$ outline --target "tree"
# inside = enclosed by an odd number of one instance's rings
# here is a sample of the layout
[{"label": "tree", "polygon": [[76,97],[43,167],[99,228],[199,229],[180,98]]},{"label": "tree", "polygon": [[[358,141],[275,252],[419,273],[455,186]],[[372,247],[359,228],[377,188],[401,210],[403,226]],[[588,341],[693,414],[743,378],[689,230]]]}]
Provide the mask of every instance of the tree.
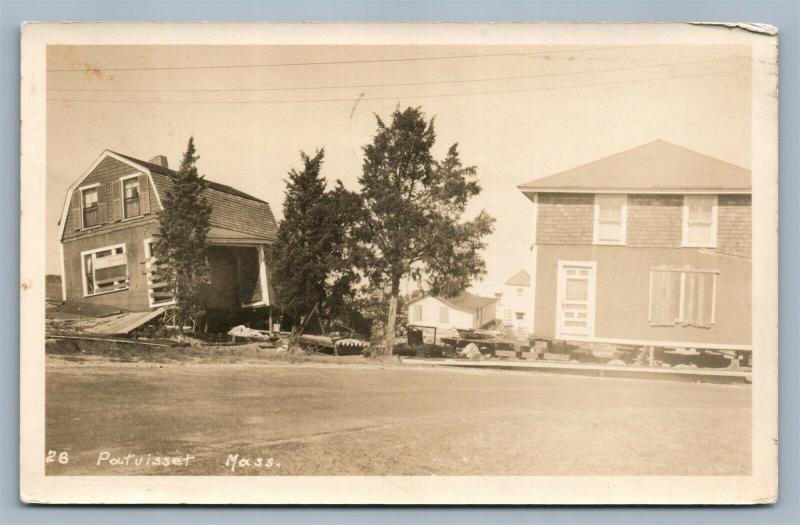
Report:
[{"label": "tree", "polygon": [[436,140],[434,120],[426,121],[421,109],[410,107],[402,111],[398,107],[393,113],[389,127],[376,115],[377,131],[371,143],[363,148],[365,156],[360,179],[363,214],[354,234],[360,249],[358,265],[373,285],[387,289],[389,296],[385,346],[387,354],[392,352],[401,279],[409,277],[417,281],[424,280],[432,293],[453,296],[467,287],[473,278],[485,273],[485,263],[480,254],[485,245],[482,239],[493,231],[494,220],[483,210],[472,220],[462,221],[462,216],[470,199],[481,192],[474,166],[464,167],[459,158],[457,143],[451,146],[443,160],[436,161],[431,152]]},{"label": "tree", "polygon": [[319,150],[312,158],[301,151],[302,167],[300,171],[293,169],[289,172],[283,207],[283,218],[279,226],[274,252],[274,286],[282,309],[294,320],[309,314],[316,306],[321,318],[333,318],[343,314],[348,300],[354,292],[354,285],[357,275],[349,258],[348,241],[354,215],[358,209],[358,197],[344,188],[339,180],[333,190],[326,190],[326,180],[320,173],[324,160],[324,150]]},{"label": "tree", "polygon": [[203,191],[206,186],[204,178],[199,175],[196,165],[197,157],[193,137],[190,137],[173,185],[166,192],[163,199],[163,208],[159,213],[159,236],[155,248],[155,254],[160,266],[165,267],[165,277],[174,293],[176,304],[176,323],[181,331],[186,324],[201,317],[205,312],[207,286],[210,282],[210,274],[207,259],[207,237],[211,207],[203,195]]}]

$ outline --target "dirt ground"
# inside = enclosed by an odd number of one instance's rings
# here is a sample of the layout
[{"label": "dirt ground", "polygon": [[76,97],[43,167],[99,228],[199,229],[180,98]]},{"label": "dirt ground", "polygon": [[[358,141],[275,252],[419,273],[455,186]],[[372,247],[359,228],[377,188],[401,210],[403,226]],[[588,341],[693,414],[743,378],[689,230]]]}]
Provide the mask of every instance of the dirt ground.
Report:
[{"label": "dirt ground", "polygon": [[92,359],[76,362],[54,355],[48,356],[46,392],[46,473],[96,475],[572,475],[741,475],[750,473],[750,386],[622,379],[593,378],[510,371],[433,369],[375,363],[334,365],[318,363],[123,363]]}]

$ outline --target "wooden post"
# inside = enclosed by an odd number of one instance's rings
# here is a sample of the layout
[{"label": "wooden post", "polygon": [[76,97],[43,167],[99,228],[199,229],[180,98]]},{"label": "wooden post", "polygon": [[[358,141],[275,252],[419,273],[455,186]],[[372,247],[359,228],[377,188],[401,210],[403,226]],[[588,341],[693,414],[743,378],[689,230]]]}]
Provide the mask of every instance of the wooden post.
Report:
[{"label": "wooden post", "polygon": [[273,328],[273,307],[269,305],[269,317],[268,315],[269,331],[270,335],[274,335]]},{"label": "wooden post", "polygon": [[648,346],[648,366],[653,367],[654,365],[654,347],[652,346]]}]

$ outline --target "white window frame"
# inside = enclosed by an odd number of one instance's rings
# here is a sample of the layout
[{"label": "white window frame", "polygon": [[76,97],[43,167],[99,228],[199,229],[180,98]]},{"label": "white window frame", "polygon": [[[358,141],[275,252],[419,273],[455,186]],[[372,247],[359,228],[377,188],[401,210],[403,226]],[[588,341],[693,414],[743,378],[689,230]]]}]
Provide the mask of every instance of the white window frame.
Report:
[{"label": "white window frame", "polygon": [[[718,226],[718,195],[705,195],[683,195],[682,237],[682,247],[707,248],[717,248]],[[711,238],[708,242],[692,243],[688,241],[689,219],[689,201],[695,199],[702,199],[713,199],[711,218]]]},{"label": "white window frame", "polygon": [[96,189],[98,193],[98,197],[97,204],[99,214],[99,183],[94,183],[92,184],[85,185],[78,188],[79,193],[80,207],[80,219],[81,223],[80,228],[82,230],[90,230],[99,226],[100,225],[98,216],[98,224],[89,227],[85,227],[84,220],[84,192],[89,190]]},{"label": "white window frame", "polygon": [[[613,245],[617,246],[626,244],[627,230],[628,198],[628,194],[594,194],[594,215],[593,238],[593,244],[598,245]],[[600,220],[600,205],[598,200],[606,197],[615,198],[622,198],[623,202],[621,210],[620,227],[620,239],[617,241],[599,240]]]},{"label": "white window frame", "polygon": [[[139,179],[140,175],[139,173],[124,176],[119,178],[120,190],[120,202],[122,221],[135,219],[143,216],[141,205],[142,204],[141,197],[142,192],[141,183]],[[139,215],[128,217],[126,213],[125,190],[125,181],[130,179],[137,179],[137,183],[139,184],[139,205],[140,211]]]},{"label": "white window frame", "polygon": [[145,265],[146,269],[147,285],[148,303],[151,308],[174,305],[177,299],[173,299],[159,302],[154,300],[150,290],[151,280],[151,268],[156,259],[154,254],[151,252],[150,245],[155,240],[152,237],[144,239]]},{"label": "white window frame", "polygon": [[[130,273],[129,262],[127,256],[127,251],[125,243],[121,243],[84,251],[80,252],[82,287],[82,294],[84,298],[91,297],[129,290],[130,288]],[[86,278],[85,261],[86,255],[92,254],[108,250],[115,250],[120,247],[123,249],[122,254],[125,256],[126,266],[127,285],[122,288],[117,288],[105,291],[88,294],[88,284]],[[93,277],[96,283],[95,273],[96,271],[96,264],[93,264]]]}]

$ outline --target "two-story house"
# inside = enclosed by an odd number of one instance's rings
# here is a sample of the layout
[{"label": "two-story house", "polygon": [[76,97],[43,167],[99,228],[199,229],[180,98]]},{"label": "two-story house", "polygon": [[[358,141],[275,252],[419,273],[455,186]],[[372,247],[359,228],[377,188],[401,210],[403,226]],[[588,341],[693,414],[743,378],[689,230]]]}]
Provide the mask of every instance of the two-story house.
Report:
[{"label": "two-story house", "polygon": [[702,350],[751,352],[751,171],[664,141],[659,140],[572,169],[523,184],[519,188],[533,202],[535,227],[533,254],[534,337],[550,340]]},{"label": "two-story house", "polygon": [[531,277],[526,270],[522,269],[517,272],[504,283],[500,291],[496,292],[497,304],[496,318],[502,321],[504,327],[513,331],[515,335],[523,337],[530,334],[532,323],[532,307],[533,303]]},{"label": "two-story house", "polygon": [[[162,207],[163,196],[174,183],[176,173],[169,168],[166,157],[158,156],[147,162],[106,150],[67,190],[59,225],[62,265],[62,293],[64,301],[83,301],[112,306],[130,311],[143,311],[172,304],[173,294],[159,273],[159,266],[153,254],[152,243],[158,238],[159,226],[157,214]],[[208,310],[228,312],[269,306],[271,299],[267,249],[275,240],[277,228],[269,203],[225,185],[208,181],[203,194],[212,207],[208,237],[211,280]]]}]

